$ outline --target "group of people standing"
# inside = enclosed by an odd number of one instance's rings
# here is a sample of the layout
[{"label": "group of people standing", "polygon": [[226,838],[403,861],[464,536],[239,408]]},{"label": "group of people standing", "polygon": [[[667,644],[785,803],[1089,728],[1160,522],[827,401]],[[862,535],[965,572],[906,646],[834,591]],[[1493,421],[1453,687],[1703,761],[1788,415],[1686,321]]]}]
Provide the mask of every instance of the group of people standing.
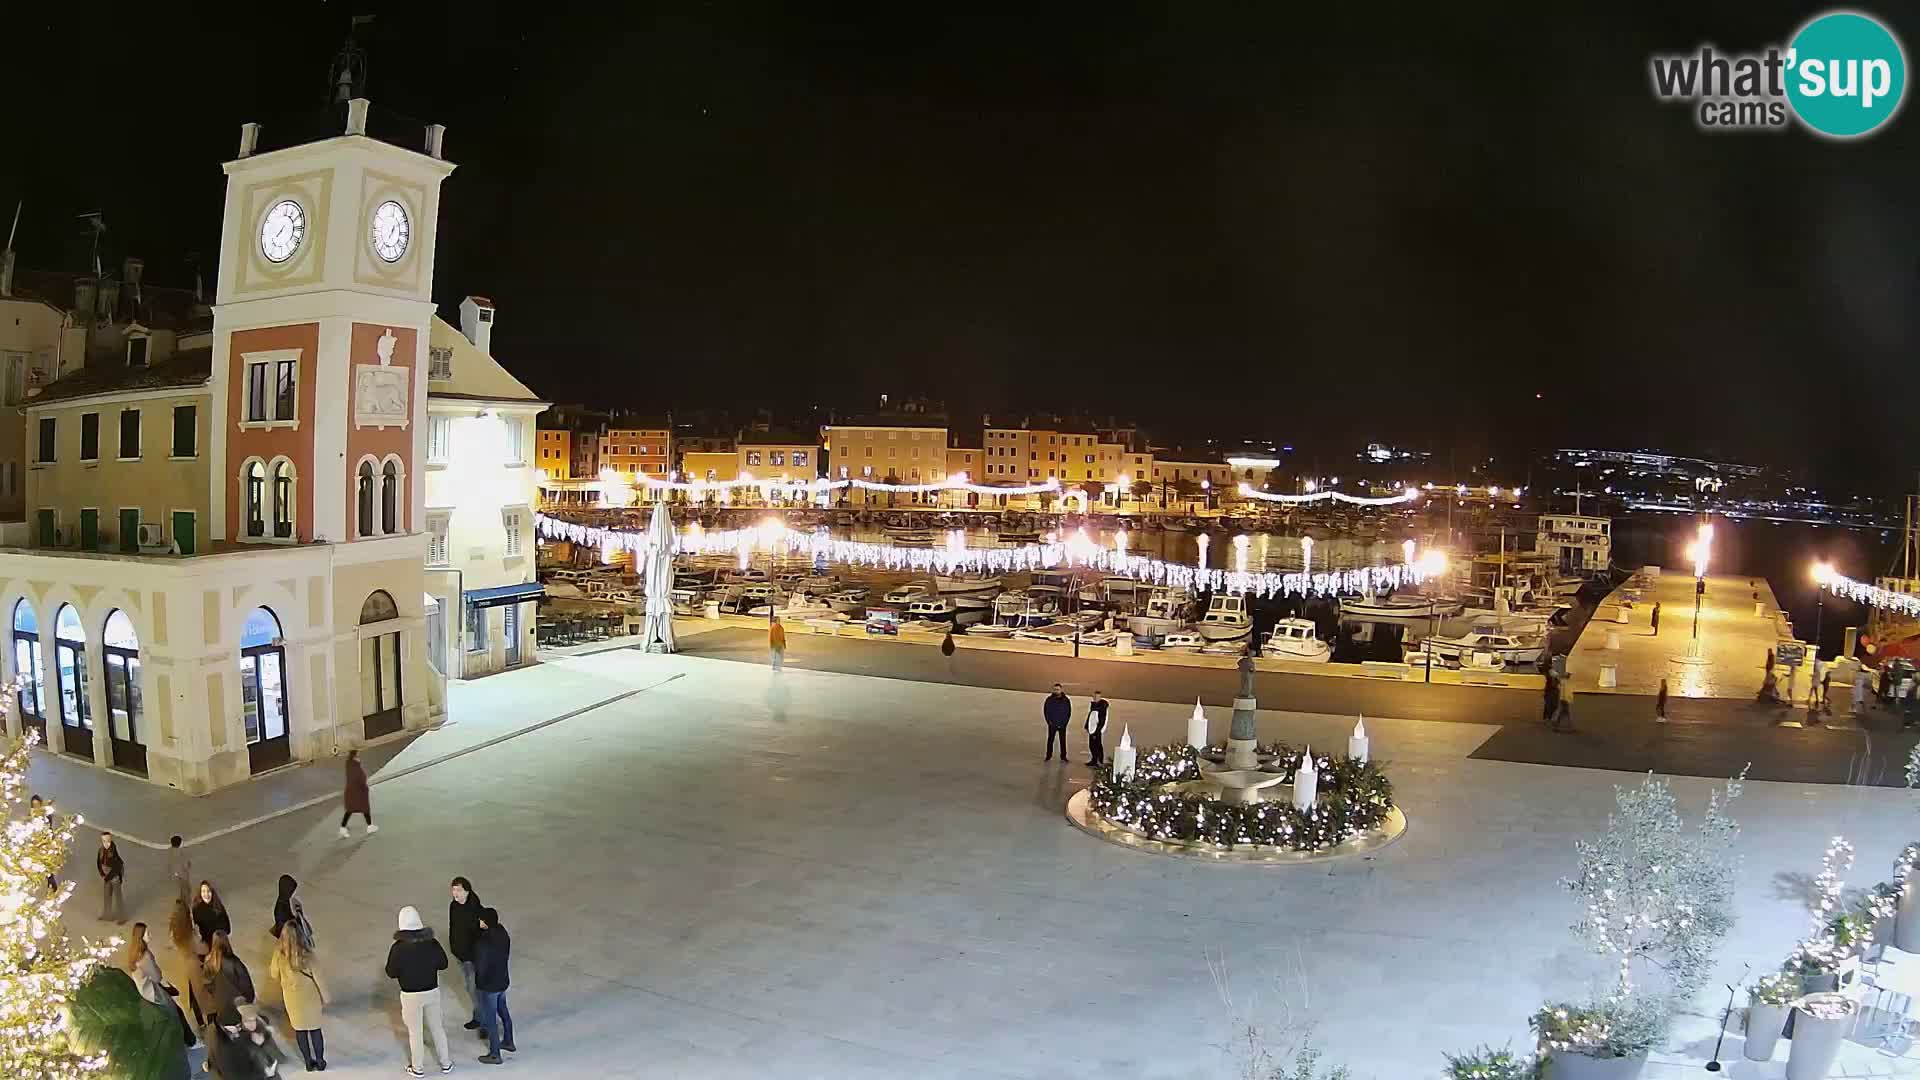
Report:
[{"label": "group of people standing", "polygon": [[[507,995],[510,983],[511,938],[495,909],[483,906],[467,877],[454,877],[450,884],[448,933],[454,961],[459,964],[472,1008],[470,1019],[462,1026],[488,1040],[488,1053],[477,1060],[487,1064],[502,1064],[501,1052],[517,1053]],[[425,1045],[430,1039],[442,1073],[453,1071],[439,990],[439,973],[449,967],[448,955],[413,906],[402,907],[397,914],[397,927],[384,970],[399,986],[402,1017],[409,1040],[409,1075],[424,1076]]]},{"label": "group of people standing", "polygon": [[[1056,683],[1043,704],[1043,715],[1047,728],[1047,743],[1044,761],[1052,761],[1056,739],[1062,764],[1068,763],[1067,734],[1073,710],[1072,702],[1060,683]],[[1083,725],[1087,736],[1089,757],[1086,764],[1091,767],[1107,764],[1102,740],[1107,726],[1110,705],[1099,690],[1094,690]]]}]

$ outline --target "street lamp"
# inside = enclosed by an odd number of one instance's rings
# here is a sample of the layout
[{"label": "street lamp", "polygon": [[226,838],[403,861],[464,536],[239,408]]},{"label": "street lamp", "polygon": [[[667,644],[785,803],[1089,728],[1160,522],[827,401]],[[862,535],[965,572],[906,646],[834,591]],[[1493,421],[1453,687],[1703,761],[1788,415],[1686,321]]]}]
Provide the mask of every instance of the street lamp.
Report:
[{"label": "street lamp", "polygon": [[1811,576],[1816,586],[1817,610],[1815,644],[1817,650],[1822,639],[1822,634],[1824,615],[1824,597],[1827,586],[1832,579],[1835,572],[1832,565],[1824,561],[1816,561],[1811,568]]},{"label": "street lamp", "polygon": [[[1445,552],[1430,548],[1419,560],[1421,576],[1427,579],[1437,579],[1446,571],[1447,559]],[[1432,664],[1431,638],[1437,634],[1438,608],[1430,605],[1430,617],[1429,640],[1424,643],[1425,663],[1425,672],[1424,681],[1430,684]]]},{"label": "street lamp", "polygon": [[1699,657],[1699,621],[1705,588],[1705,577],[1710,557],[1713,526],[1709,523],[1704,522],[1699,525],[1695,542],[1689,546],[1687,553],[1694,563],[1696,581],[1695,596],[1695,607],[1692,630],[1691,656]]},{"label": "street lamp", "polygon": [[1212,487],[1210,479],[1202,478],[1201,485],[1206,504],[1206,509],[1210,510],[1213,508],[1212,495]]}]

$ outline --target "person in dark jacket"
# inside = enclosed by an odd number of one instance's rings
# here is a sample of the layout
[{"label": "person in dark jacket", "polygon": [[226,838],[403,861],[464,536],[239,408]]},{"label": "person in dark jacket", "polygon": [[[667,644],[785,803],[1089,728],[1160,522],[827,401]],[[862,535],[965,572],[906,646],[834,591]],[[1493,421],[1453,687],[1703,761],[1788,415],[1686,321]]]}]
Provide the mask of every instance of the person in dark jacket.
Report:
[{"label": "person in dark jacket", "polygon": [[96,865],[103,884],[103,904],[101,921],[121,923],[126,922],[123,893],[125,867],[124,862],[115,845],[112,833],[102,832],[96,855]]},{"label": "person in dark jacket", "polygon": [[1085,727],[1089,744],[1089,766],[1096,767],[1106,764],[1102,739],[1107,724],[1109,704],[1097,689],[1091,701],[1085,723]]},{"label": "person in dark jacket", "polygon": [[1542,720],[1550,724],[1553,723],[1558,710],[1560,695],[1560,682],[1552,673],[1547,673],[1544,682],[1544,694]]},{"label": "person in dark jacket", "polygon": [[230,1027],[240,1023],[239,1004],[252,1004],[256,999],[254,983],[246,966],[233,952],[228,936],[224,931],[215,934],[204,962],[205,972],[211,983],[211,998],[218,1006],[217,1020]]},{"label": "person in dark jacket", "polygon": [[364,818],[366,825],[366,835],[371,835],[378,832],[378,827],[372,820],[370,806],[370,786],[365,770],[358,758],[358,750],[349,750],[344,768],[343,812],[338,831],[342,838],[349,838],[348,822],[356,812]]},{"label": "person in dark jacket", "polygon": [[453,1065],[446,1038],[437,975],[448,967],[447,955],[429,928],[425,928],[416,909],[408,905],[399,910],[397,928],[385,967],[386,974],[397,982],[400,993],[402,1019],[407,1029],[409,1044],[409,1074],[416,1077],[424,1075],[425,1036],[430,1036],[443,1073],[451,1073]]},{"label": "person in dark jacket", "polygon": [[484,1036],[488,1039],[489,1053],[478,1060],[487,1064],[501,1064],[500,1051],[517,1052],[514,1042],[513,1025],[506,994],[510,984],[509,971],[511,940],[507,930],[500,924],[497,911],[486,907],[478,914],[477,933],[473,944],[475,959],[475,982],[480,998],[480,1009],[484,1022]]},{"label": "person in dark jacket", "polygon": [[277,938],[290,923],[293,927],[303,947],[311,951],[314,945],[312,926],[305,916],[302,901],[296,896],[297,882],[291,875],[282,874],[278,881],[278,897],[275,905],[272,935]]},{"label": "person in dark jacket", "polygon": [[201,880],[198,896],[190,912],[201,943],[199,951],[204,957],[210,947],[215,933],[231,933],[231,923],[221,898],[209,881]]},{"label": "person in dark jacket", "polygon": [[254,1054],[250,1036],[244,1041],[238,1037],[239,1027],[226,1027],[214,1021],[204,1026],[202,1034],[207,1050],[206,1071],[218,1080],[265,1080],[267,1074],[258,1056]]},{"label": "person in dark jacket", "polygon": [[460,966],[464,985],[471,1007],[470,1019],[462,1026],[467,1030],[479,1030],[483,1025],[480,999],[476,988],[473,946],[479,914],[483,907],[469,880],[462,875],[451,879],[448,930],[449,937],[448,944],[454,959]]},{"label": "person in dark jacket", "polygon": [[1055,683],[1043,706],[1043,713],[1048,729],[1046,756],[1043,760],[1052,760],[1055,738],[1058,737],[1060,757],[1063,765],[1067,763],[1067,730],[1070,723],[1072,707],[1070,699],[1066,694],[1061,684]]}]

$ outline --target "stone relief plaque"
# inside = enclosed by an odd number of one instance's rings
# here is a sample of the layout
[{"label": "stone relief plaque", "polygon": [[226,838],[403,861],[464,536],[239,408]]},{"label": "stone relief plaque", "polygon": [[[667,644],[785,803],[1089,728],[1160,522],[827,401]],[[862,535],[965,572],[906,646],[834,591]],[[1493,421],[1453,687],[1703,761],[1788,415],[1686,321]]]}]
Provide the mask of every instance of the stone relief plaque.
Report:
[{"label": "stone relief plaque", "polygon": [[355,424],[359,427],[407,427],[410,417],[411,393],[410,380],[411,368],[392,366],[392,353],[397,341],[391,330],[387,330],[378,341],[376,348],[379,364],[364,363],[355,365],[354,406]]}]

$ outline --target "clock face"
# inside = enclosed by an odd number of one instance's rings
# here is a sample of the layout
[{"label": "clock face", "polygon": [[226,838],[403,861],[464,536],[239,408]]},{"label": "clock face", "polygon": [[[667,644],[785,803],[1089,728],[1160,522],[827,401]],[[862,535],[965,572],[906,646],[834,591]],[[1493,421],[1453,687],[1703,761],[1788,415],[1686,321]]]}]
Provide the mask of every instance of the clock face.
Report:
[{"label": "clock face", "polygon": [[379,204],[373,212],[370,225],[370,239],[374,252],[384,261],[390,263],[399,261],[407,251],[410,241],[410,220],[404,206],[398,201],[388,200]]},{"label": "clock face", "polygon": [[286,199],[274,204],[263,219],[260,229],[260,245],[262,254],[271,262],[276,264],[285,263],[294,255],[303,241],[306,229],[305,211],[297,201]]}]

